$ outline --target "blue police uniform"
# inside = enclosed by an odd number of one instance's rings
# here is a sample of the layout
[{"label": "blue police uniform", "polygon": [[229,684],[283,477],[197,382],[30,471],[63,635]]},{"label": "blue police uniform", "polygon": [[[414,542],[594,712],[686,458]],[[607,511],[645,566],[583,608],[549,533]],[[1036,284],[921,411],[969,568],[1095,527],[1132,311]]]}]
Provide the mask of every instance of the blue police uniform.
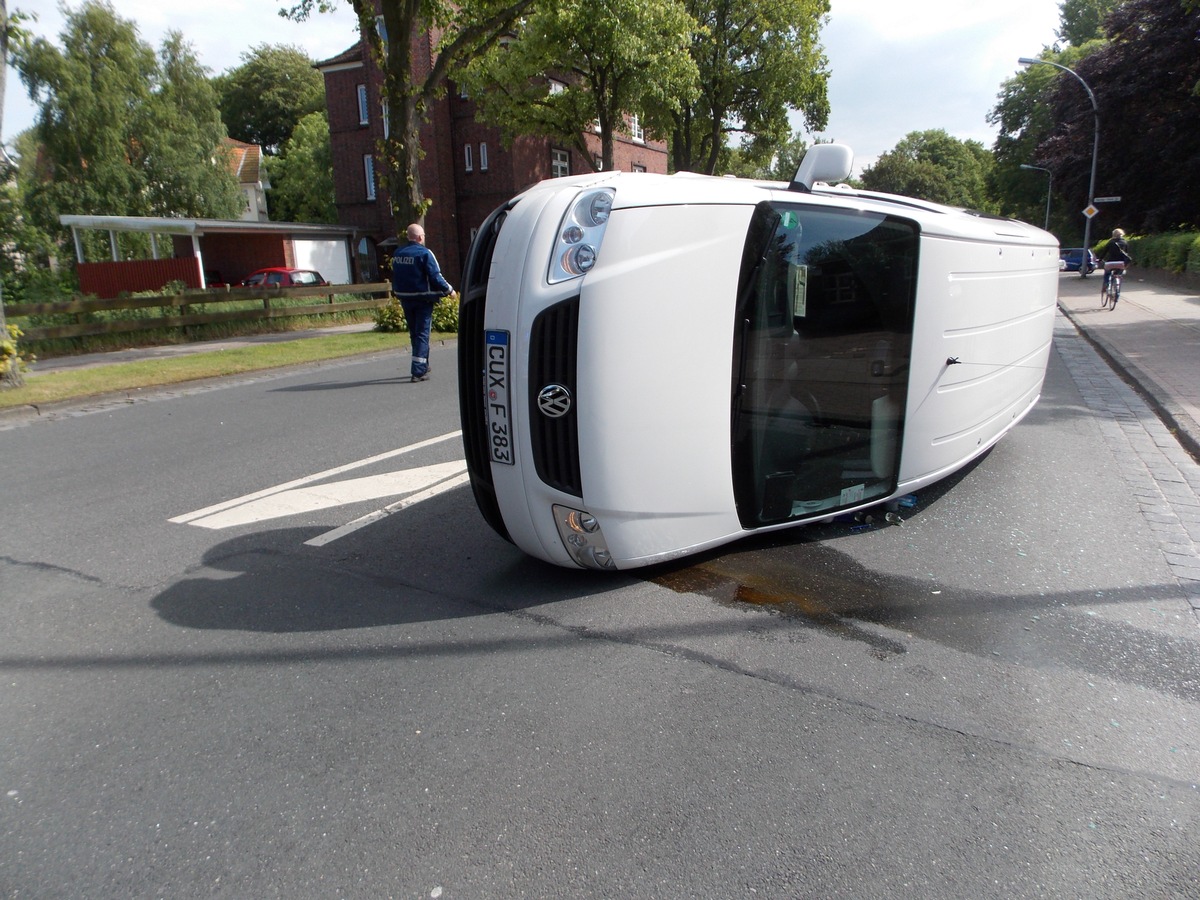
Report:
[{"label": "blue police uniform", "polygon": [[408,325],[412,345],[411,376],[414,381],[423,380],[428,376],[429,368],[428,358],[433,308],[438,298],[451,294],[453,289],[442,275],[436,258],[432,252],[419,242],[413,242],[394,251],[391,263],[391,280],[393,293],[400,300]]}]

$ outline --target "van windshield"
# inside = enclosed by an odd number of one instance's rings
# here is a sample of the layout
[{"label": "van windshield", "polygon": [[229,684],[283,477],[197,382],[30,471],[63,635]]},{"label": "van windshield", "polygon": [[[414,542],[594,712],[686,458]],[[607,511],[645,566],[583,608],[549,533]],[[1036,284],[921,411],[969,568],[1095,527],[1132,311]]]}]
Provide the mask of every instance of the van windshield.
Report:
[{"label": "van windshield", "polygon": [[913,221],[889,215],[779,202],[759,204],[753,217],[743,253],[736,320],[732,422],[733,476],[739,519],[748,528],[820,516],[893,493],[897,485],[907,391],[920,232]]}]

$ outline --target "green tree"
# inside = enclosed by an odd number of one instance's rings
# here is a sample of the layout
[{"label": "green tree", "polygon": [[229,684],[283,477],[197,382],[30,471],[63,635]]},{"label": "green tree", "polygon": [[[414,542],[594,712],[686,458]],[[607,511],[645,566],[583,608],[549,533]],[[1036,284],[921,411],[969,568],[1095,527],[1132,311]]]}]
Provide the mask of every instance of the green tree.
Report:
[{"label": "green tree", "polygon": [[820,30],[829,18],[829,0],[686,0],[687,8],[700,27],[690,49],[698,69],[700,90],[693,100],[686,98],[672,114],[671,145],[673,168],[715,174],[721,166],[720,160],[732,135],[742,134],[741,154],[752,160],[770,161],[777,149],[791,138],[790,110],[800,111],[810,132],[824,129],[829,115],[826,62],[819,40]]},{"label": "green tree", "polygon": [[992,155],[979,141],[955,139],[942,129],[908,133],[892,150],[879,157],[875,164],[863,171],[861,180],[865,189],[909,196],[958,207],[987,211],[994,210],[994,204],[988,194],[988,177],[992,162]]},{"label": "green tree", "polygon": [[1104,21],[1110,12],[1125,0],[1064,0],[1060,5],[1060,26],[1058,32],[1058,37],[1073,46],[1078,47],[1103,36]]},{"label": "green tree", "polygon": [[777,147],[773,156],[765,161],[757,150],[747,152],[744,141],[741,147],[729,149],[728,153],[722,155],[722,162],[716,174],[725,174],[760,180],[791,182],[803,157],[809,146],[802,132],[796,132],[787,140]]},{"label": "green tree", "polygon": [[[576,147],[585,159],[592,160],[583,132],[597,122],[601,141],[601,168],[614,167],[615,134],[625,128],[625,114],[638,117],[639,124],[650,137],[664,136],[681,104],[695,94],[697,72],[688,50],[695,23],[679,0],[607,0],[601,3],[567,0],[538,7],[518,28],[514,40],[475,60],[461,76],[476,100],[481,118],[501,127],[508,138],[521,134],[541,134]],[[558,73],[558,78],[545,78],[546,73]]]},{"label": "green tree", "polygon": [[61,49],[44,38],[33,39],[13,54],[15,66],[39,110],[34,129],[40,147],[32,181],[24,185],[26,212],[31,222],[51,235],[64,236],[57,218],[61,214],[234,216],[240,208],[237,183],[217,145],[221,130],[213,95],[191,51],[178,35],[170,35],[164,45],[161,66],[152,49],[139,40],[134,23],[120,18],[108,3],[90,0],[77,10],[67,10]]},{"label": "green tree", "polygon": [[268,157],[266,161],[272,187],[268,192],[268,206],[272,220],[320,223],[336,223],[337,217],[332,170],[333,165],[328,122],[325,112],[315,112],[307,115],[298,123],[277,157]]},{"label": "green tree", "polygon": [[[419,130],[426,117],[429,103],[444,91],[448,72],[452,67],[466,63],[496,43],[531,5],[534,0],[463,0],[459,4],[446,0],[349,0],[358,18],[361,31],[369,43],[373,58],[384,75],[383,95],[387,103],[389,137],[384,140],[381,169],[385,175],[397,235],[411,222],[422,220],[430,204],[422,189],[418,164],[423,155]],[[280,14],[302,22],[315,11],[329,11],[338,0],[301,0]],[[436,40],[436,52],[431,67],[415,67],[414,49],[422,38]]]},{"label": "green tree", "polygon": [[31,224],[25,212],[26,206],[21,190],[26,181],[23,173],[31,168],[31,153],[36,154],[31,132],[25,131],[14,140],[16,160],[9,156],[0,160],[0,291],[4,300],[15,303],[30,299],[31,281],[54,282],[54,278],[45,265],[52,250],[52,245],[45,233]]},{"label": "green tree", "polygon": [[299,121],[309,114],[325,110],[324,78],[313,67],[313,62],[300,48],[292,46],[259,44],[241,56],[242,64],[213,79],[219,98],[221,114],[230,138],[261,145],[267,154],[278,154]]},{"label": "green tree", "polygon": [[[1126,0],[1106,18],[1106,40],[1072,66],[1093,90],[1099,107],[1100,137],[1096,187],[1098,194],[1122,196],[1120,205],[1103,205],[1101,215],[1093,221],[1093,230],[1120,226],[1128,230],[1160,230],[1200,226],[1200,100],[1194,90],[1200,79],[1200,55],[1195,38],[1200,31],[1200,7],[1175,0]],[[1046,99],[1055,127],[1037,143],[1038,164],[1048,166],[1068,197],[1086,199],[1093,147],[1093,116],[1077,81],[1066,73],[1060,73]]]},{"label": "green tree", "polygon": [[[1048,167],[1040,158],[1039,147],[1059,123],[1048,101],[1061,73],[1052,66],[1034,65],[1023,69],[1003,83],[996,105],[986,119],[997,128],[997,137],[993,145],[992,195],[996,198],[998,211],[1004,215],[1039,224],[1045,220],[1047,174],[1020,169],[1021,164]],[[1078,212],[1087,204],[1086,189],[1076,194],[1066,194],[1064,181],[1052,175],[1053,192],[1051,229],[1068,245],[1078,245],[1083,223]],[[1071,79],[1075,90],[1075,105],[1069,112],[1070,121],[1091,135],[1092,113],[1089,101],[1077,82]],[[1070,67],[1103,43],[1091,42],[1081,47],[1069,47],[1062,51],[1044,50],[1042,58]]]},{"label": "green tree", "polygon": [[[5,151],[3,145],[3,111],[10,44],[14,46],[28,38],[28,34],[20,24],[30,17],[18,10],[14,10],[10,16],[7,7],[7,0],[0,0],[0,162],[4,162]],[[0,312],[0,326],[3,326],[2,311]]]},{"label": "green tree", "polygon": [[197,217],[236,217],[243,204],[242,194],[221,150],[225,130],[217,105],[216,93],[191,49],[178,32],[169,32],[162,46],[156,86],[142,116],[143,122],[133,148],[139,152],[130,161],[147,172],[145,201],[151,215]]},{"label": "green tree", "polygon": [[[20,36],[19,23],[22,15],[15,12],[11,18],[8,12],[6,0],[0,0],[0,249],[0,325],[0,339],[8,338],[8,334],[4,309],[4,282],[11,280],[15,263],[11,253],[15,240],[14,232],[20,219],[19,208],[15,201],[15,186],[12,182],[14,167],[3,146],[3,117],[9,44]],[[16,365],[8,374],[8,383],[14,385],[21,384],[20,368]]]}]

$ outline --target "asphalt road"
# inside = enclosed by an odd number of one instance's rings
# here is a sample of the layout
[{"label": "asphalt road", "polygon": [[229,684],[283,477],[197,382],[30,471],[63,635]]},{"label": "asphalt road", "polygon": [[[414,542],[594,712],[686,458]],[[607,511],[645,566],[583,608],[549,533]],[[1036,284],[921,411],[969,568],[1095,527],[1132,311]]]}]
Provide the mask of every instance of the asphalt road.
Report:
[{"label": "asphalt road", "polygon": [[[612,577],[555,569],[527,559],[488,530],[460,482],[452,347],[435,348],[433,381],[409,385],[404,358],[338,363],[94,406],[0,431],[0,684],[0,895],[8,897],[1196,897],[1200,896],[1200,630],[1154,518],[1182,501],[1158,456],[1176,457],[1140,402],[1062,322],[1042,403],[976,467],[922,494],[902,525],[855,531],[843,524],[780,533],[668,568]],[[1118,435],[1094,395],[1131,409]]]}]

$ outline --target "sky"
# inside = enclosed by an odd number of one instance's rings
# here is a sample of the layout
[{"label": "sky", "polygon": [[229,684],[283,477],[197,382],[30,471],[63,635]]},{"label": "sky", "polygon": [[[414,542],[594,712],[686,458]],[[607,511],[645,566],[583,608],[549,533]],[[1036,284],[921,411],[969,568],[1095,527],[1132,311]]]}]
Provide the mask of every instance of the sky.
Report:
[{"label": "sky", "polygon": [[960,140],[976,139],[990,149],[997,134],[985,117],[995,105],[1003,81],[1018,73],[1018,57],[1037,57],[1045,46],[1053,45],[1059,22],[1059,0],[1007,0],[1003,3],[933,0],[905,3],[898,0],[831,0],[830,20],[822,33],[830,77],[828,89],[831,111],[827,128],[818,136],[849,145],[855,152],[855,174],[912,132],[941,128]]},{"label": "sky", "polygon": [[[820,137],[848,144],[856,154],[855,174],[912,132],[939,128],[962,140],[975,139],[990,148],[996,133],[986,120],[1004,80],[1018,72],[1017,57],[1037,55],[1055,40],[1060,0],[1006,0],[1005,4],[962,0],[831,0],[830,20],[821,33],[829,68],[830,120]],[[211,0],[190,4],[166,4],[159,0],[115,0],[118,15],[136,22],[141,39],[158,50],[168,28],[180,31],[191,44],[200,62],[216,75],[242,63],[242,55],[260,43],[297,45],[315,59],[330,58],[355,43],[355,21],[347,2],[332,14],[316,14],[306,23],[293,23],[278,16],[279,0]],[[14,70],[8,72],[2,136],[6,143],[33,123],[36,112]],[[59,37],[64,21],[55,0],[9,0],[8,8],[38,14],[29,29],[61,46]]]}]

